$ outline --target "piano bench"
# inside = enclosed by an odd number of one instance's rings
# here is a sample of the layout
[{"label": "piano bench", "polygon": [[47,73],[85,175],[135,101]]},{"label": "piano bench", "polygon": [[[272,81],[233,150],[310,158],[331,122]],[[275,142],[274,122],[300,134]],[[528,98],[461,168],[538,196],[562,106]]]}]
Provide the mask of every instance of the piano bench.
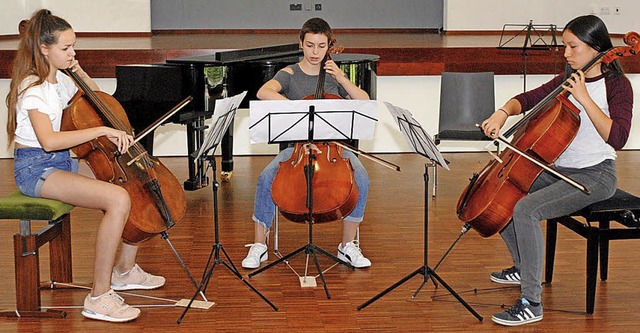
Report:
[{"label": "piano bench", "polygon": [[[40,294],[39,248],[49,242],[50,264],[50,281],[72,283],[72,268],[70,218],[70,212],[75,206],[54,200],[29,197],[17,191],[0,198],[0,220],[20,220],[20,232],[13,236],[14,246],[15,280],[16,290],[16,311],[0,312],[0,317],[65,317],[66,313],[62,311],[41,311]],[[31,220],[49,221],[49,222],[35,233],[31,232]],[[53,283],[49,283],[49,288],[53,288]]]},{"label": "piano bench", "polygon": [[[586,239],[587,243],[586,270],[586,312],[591,315],[594,311],[598,262],[598,247],[600,254],[600,276],[602,281],[606,281],[608,272],[609,241],[621,239],[640,239],[640,224],[637,218],[640,214],[640,198],[639,198],[618,188],[611,198],[590,205],[581,210],[566,216],[547,220],[545,283],[552,283],[557,233],[557,224],[563,225]],[[611,224],[613,220],[622,226],[612,228]],[[577,221],[576,217],[583,218],[586,222]],[[597,226],[591,223],[597,222]]]}]

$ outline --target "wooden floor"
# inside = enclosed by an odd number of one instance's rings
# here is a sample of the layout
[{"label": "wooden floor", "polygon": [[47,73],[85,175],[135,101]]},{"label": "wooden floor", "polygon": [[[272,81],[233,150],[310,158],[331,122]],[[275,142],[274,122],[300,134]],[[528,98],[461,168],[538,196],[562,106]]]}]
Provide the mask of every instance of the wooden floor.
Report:
[{"label": "wooden floor", "polygon": [[[594,315],[585,315],[585,240],[560,227],[554,284],[544,286],[543,300],[545,314],[542,322],[511,329],[493,324],[491,315],[512,304],[519,295],[519,288],[490,283],[489,273],[511,266],[507,251],[500,237],[482,238],[473,230],[465,235],[436,272],[485,319],[480,322],[443,288],[427,283],[415,299],[411,297],[423,280],[422,274],[417,276],[360,311],[355,308],[423,265],[424,187],[424,158],[413,154],[380,155],[403,168],[400,174],[364,160],[371,179],[371,189],[365,219],[361,226],[361,242],[364,252],[373,263],[372,268],[352,271],[344,267],[336,267],[324,274],[332,298],[328,300],[322,287],[301,289],[296,276],[283,264],[247,280],[280,309],[275,311],[221,264],[217,266],[207,287],[206,297],[217,304],[208,310],[190,308],[180,326],[176,322],[184,310],[169,302],[124,295],[127,302],[133,305],[154,304],[158,306],[144,307],[142,316],[131,323],[113,324],[86,319],[80,314],[82,301],[88,292],[81,289],[42,291],[42,305],[65,309],[69,315],[64,319],[0,318],[0,332],[18,332],[124,331],[129,332],[389,332],[466,331],[625,332],[634,331],[640,323],[634,305],[640,296],[637,255],[640,251],[640,241],[612,241],[609,281],[598,283]],[[257,176],[271,156],[236,157],[234,173],[230,181],[220,184],[219,239],[234,264],[239,266],[247,250],[244,245],[252,241],[253,225],[251,221],[253,198]],[[451,171],[441,171],[437,198],[428,200],[429,264],[432,268],[459,234],[461,225],[455,215],[455,204],[471,173],[485,164],[489,156],[479,153],[449,154],[444,157],[451,161]],[[214,242],[212,190],[208,188],[186,193],[188,208],[185,218],[170,230],[170,239],[192,273],[199,281]],[[139,294],[174,300],[190,298],[195,290],[165,241],[157,238],[142,244],[138,262],[145,270],[168,278],[164,288]],[[72,213],[73,271],[76,282],[91,282],[96,224],[102,213],[79,208]],[[12,236],[18,229],[18,221],[1,221],[0,226],[0,272],[3,282],[0,292],[0,310],[14,310],[15,299]],[[618,167],[621,188],[640,194],[640,182],[636,168],[640,159],[640,151],[626,151],[619,154]],[[307,244],[306,226],[282,221],[280,250],[286,253]],[[340,227],[338,222],[315,227],[315,244],[333,253],[340,239]],[[0,196],[14,190],[11,158],[0,161]],[[180,181],[187,178],[186,157],[162,158]],[[48,275],[48,252],[45,246],[41,252],[42,275]],[[304,266],[304,255],[290,261],[299,270]],[[321,257],[321,265],[327,268],[329,261]],[[244,277],[250,272],[239,268]]]}]

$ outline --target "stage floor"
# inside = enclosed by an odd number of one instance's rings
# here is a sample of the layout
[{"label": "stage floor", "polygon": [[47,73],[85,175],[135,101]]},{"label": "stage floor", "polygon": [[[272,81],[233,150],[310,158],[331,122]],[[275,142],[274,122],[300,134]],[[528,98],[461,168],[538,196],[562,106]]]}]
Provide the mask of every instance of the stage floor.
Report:
[{"label": "stage floor", "polygon": [[[161,289],[122,295],[131,305],[144,306],[141,318],[127,324],[113,324],[85,319],[79,310],[87,291],[82,289],[42,291],[42,305],[65,309],[69,315],[64,319],[0,318],[1,332],[76,332],[125,330],[129,332],[421,332],[498,332],[513,331],[491,322],[491,315],[514,303],[520,294],[519,288],[491,283],[488,274],[511,266],[510,257],[499,235],[483,239],[474,229],[464,235],[436,272],[485,320],[479,321],[443,287],[428,282],[414,300],[412,296],[424,278],[418,275],[360,311],[356,308],[423,265],[425,210],[424,171],[426,160],[417,154],[381,154],[377,156],[402,166],[399,173],[362,159],[371,179],[371,189],[360,239],[363,252],[372,262],[371,268],[353,270],[336,266],[324,275],[332,299],[327,298],[318,278],[316,288],[301,288],[297,276],[283,264],[247,279],[251,271],[240,268],[242,276],[280,309],[275,311],[222,265],[217,265],[206,291],[207,298],[216,303],[210,310],[190,309],[180,326],[176,322],[184,309],[166,300],[140,298],[140,294],[171,300],[190,299],[195,290],[165,241],[157,237],[141,245],[138,262],[145,270],[167,277],[167,284]],[[637,255],[640,251],[640,241],[611,241],[608,282],[598,281],[594,315],[585,315],[585,240],[560,226],[553,284],[543,287],[544,321],[513,329],[551,332],[634,332],[640,322],[631,304],[640,296]],[[238,267],[247,252],[246,244],[252,242],[254,226],[251,219],[256,179],[272,156],[245,156],[237,158],[233,177],[219,187],[219,237],[232,262]],[[440,170],[437,198],[427,196],[429,265],[433,268],[459,234],[462,226],[455,213],[456,203],[472,172],[484,166],[490,158],[486,153],[446,153],[444,157],[450,161],[451,171]],[[188,214],[169,231],[170,239],[199,282],[214,242],[213,227],[213,198],[210,186],[200,190],[186,192]],[[102,212],[76,208],[72,213],[73,280],[79,283],[91,283],[97,224]],[[18,231],[18,220],[0,222],[0,275],[4,282],[0,292],[0,311],[15,309],[15,300],[12,235]],[[640,187],[635,166],[640,162],[640,153],[636,151],[619,152],[618,167],[620,188],[639,195]],[[280,251],[286,254],[307,243],[307,226],[280,219]],[[341,235],[340,221],[316,225],[314,243],[334,254]],[[187,178],[186,157],[161,158],[180,181]],[[0,196],[14,191],[13,177],[6,176],[0,182]],[[45,246],[40,255],[42,281],[48,278],[48,252]],[[11,175],[12,159],[0,159],[0,173]],[[305,258],[301,254],[289,261],[299,272],[303,271]],[[320,255],[320,267],[327,269],[332,263]],[[312,276],[318,274],[313,264],[309,271]],[[268,263],[276,259],[270,251]]]}]

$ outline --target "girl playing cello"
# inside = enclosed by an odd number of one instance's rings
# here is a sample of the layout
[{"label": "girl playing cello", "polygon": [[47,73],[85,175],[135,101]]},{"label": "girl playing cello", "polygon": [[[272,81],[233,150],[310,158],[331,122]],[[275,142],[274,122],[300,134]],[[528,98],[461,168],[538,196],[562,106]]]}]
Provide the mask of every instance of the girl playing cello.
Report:
[{"label": "girl playing cello", "polygon": [[[265,83],[258,91],[257,97],[263,100],[284,99],[301,99],[314,93],[321,64],[329,48],[329,43],[332,38],[331,28],[327,22],[320,18],[312,18],[305,22],[300,32],[299,42],[304,55],[303,59],[298,63],[287,67],[279,71],[274,78]],[[255,197],[253,219],[255,223],[254,242],[251,246],[248,254],[241,264],[245,268],[258,268],[267,258],[267,237],[275,212],[275,206],[271,194],[271,185],[282,161],[289,159],[293,151],[293,147],[289,147],[278,154],[263,171],[259,177]],[[352,213],[343,219],[343,233],[342,242],[338,246],[338,258],[350,263],[355,267],[360,268],[368,267],[372,264],[362,253],[357,240],[355,240],[358,226],[363,219],[368,192],[369,180],[367,173],[363,166],[353,153],[343,150],[343,157],[349,157],[354,171],[354,177],[358,187],[358,201]],[[333,60],[327,60],[324,68],[327,74],[324,88],[326,93],[353,99],[369,99],[368,94],[350,81]]]},{"label": "girl playing cello", "polygon": [[141,310],[128,306],[114,290],[151,289],[160,287],[165,283],[165,278],[144,272],[135,262],[138,247],[123,243],[117,264],[114,260],[131,205],[127,191],[115,185],[77,174],[78,162],[70,157],[69,148],[104,135],[115,144],[120,152],[126,152],[134,139],[125,132],[104,126],[82,130],[61,132],[60,125],[63,110],[78,90],[71,79],[62,73],[60,69],[70,69],[79,75],[94,91],[99,89],[93,80],[84,72],[75,58],[75,33],[67,21],[51,14],[49,10],[43,9],[36,12],[27,24],[25,33],[21,33],[21,40],[13,66],[10,90],[6,100],[9,114],[7,128],[10,143],[15,140],[14,163],[14,175],[17,186],[24,195],[54,199],[77,206],[102,210],[104,214],[97,233],[93,278],[93,289],[85,299],[82,313],[85,317],[114,322],[131,321],[139,316]]},{"label": "girl playing cello", "polygon": [[528,194],[515,205],[512,221],[500,232],[511,254],[514,266],[501,272],[491,273],[491,280],[497,283],[521,284],[521,296],[513,307],[501,313],[493,315],[492,320],[498,324],[513,326],[542,320],[543,314],[541,301],[542,287],[541,283],[544,254],[544,239],[539,221],[570,214],[593,203],[612,197],[617,187],[615,150],[622,149],[628,138],[631,124],[633,101],[632,87],[616,60],[608,64],[598,63],[585,73],[581,70],[600,53],[613,47],[605,24],[596,15],[579,16],[566,24],[562,36],[565,47],[564,56],[567,61],[565,72],[538,88],[514,97],[482,123],[482,131],[491,138],[497,137],[508,116],[519,114],[531,108],[561,84],[570,95],[569,99],[580,111],[580,126],[574,140],[555,162],[555,169],[582,184],[592,192],[587,194],[544,171],[532,185]]}]

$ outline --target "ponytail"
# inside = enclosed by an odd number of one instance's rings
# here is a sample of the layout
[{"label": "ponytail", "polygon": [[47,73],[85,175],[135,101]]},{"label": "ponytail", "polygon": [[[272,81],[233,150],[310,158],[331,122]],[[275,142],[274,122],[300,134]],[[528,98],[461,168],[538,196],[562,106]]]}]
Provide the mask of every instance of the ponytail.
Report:
[{"label": "ponytail", "polygon": [[[72,29],[71,25],[65,20],[52,14],[48,9],[42,9],[33,14],[30,20],[24,20],[19,24],[20,38],[20,42],[12,65],[11,76],[10,91],[6,98],[6,103],[8,111],[7,132],[9,145],[14,141],[17,122],[16,108],[19,95],[25,90],[33,86],[42,84],[46,79],[49,73],[49,65],[45,57],[40,51],[40,46],[43,45],[49,46],[57,43],[60,32]],[[21,91],[17,91],[24,79],[32,75],[38,78]]]}]

